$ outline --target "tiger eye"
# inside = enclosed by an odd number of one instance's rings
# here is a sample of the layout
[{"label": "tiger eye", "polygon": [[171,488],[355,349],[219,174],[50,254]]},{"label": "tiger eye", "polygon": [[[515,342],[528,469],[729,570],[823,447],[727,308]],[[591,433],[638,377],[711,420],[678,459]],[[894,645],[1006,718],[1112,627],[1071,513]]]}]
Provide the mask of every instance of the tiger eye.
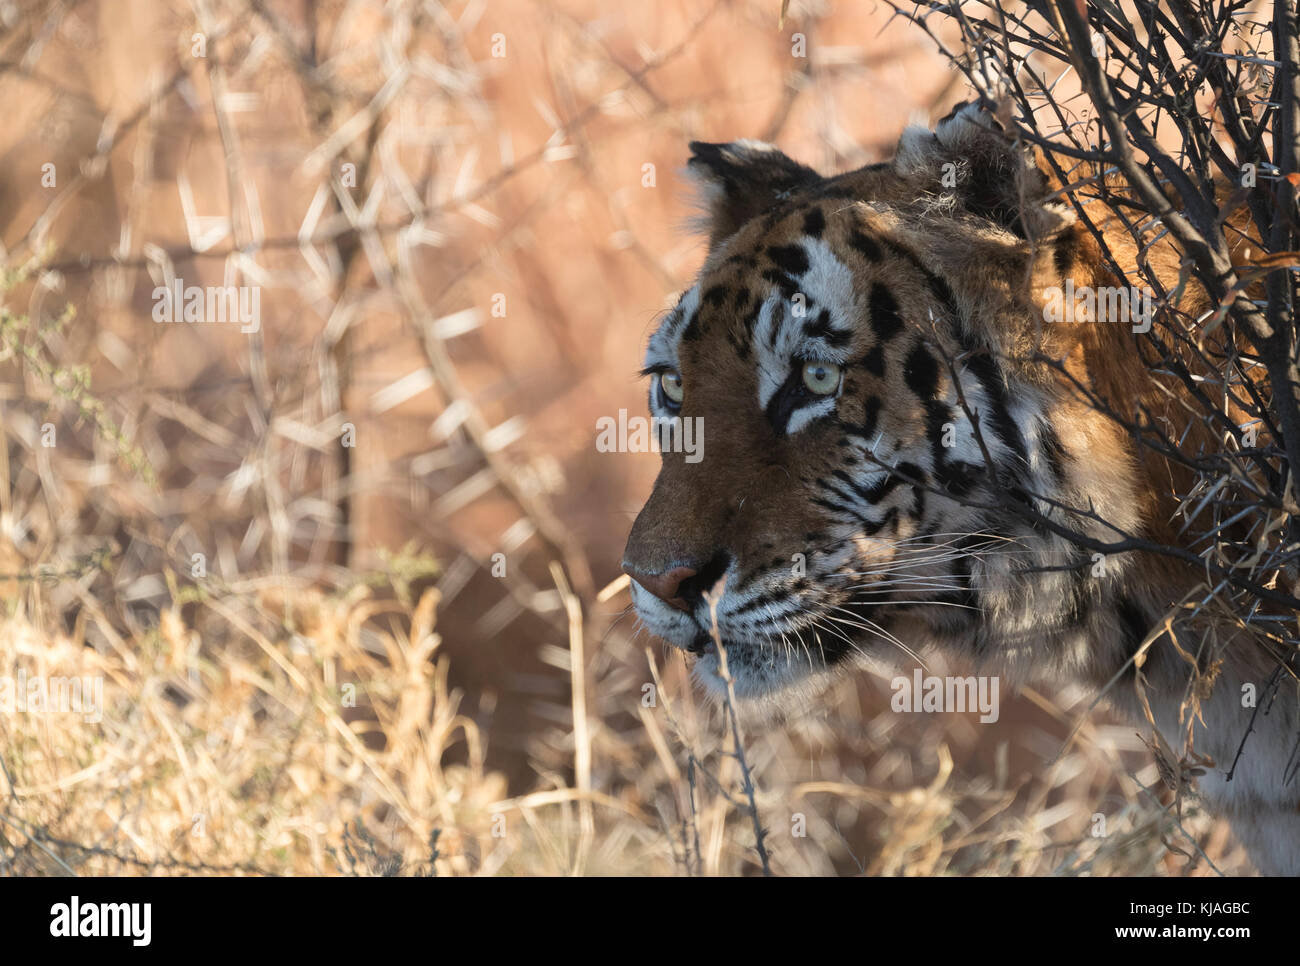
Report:
[{"label": "tiger eye", "polygon": [[833,363],[819,362],[809,362],[804,364],[802,377],[804,386],[812,393],[818,395],[829,395],[835,392],[839,387],[841,375],[841,369],[839,365]]},{"label": "tiger eye", "polygon": [[666,397],[675,404],[680,405],[684,398],[684,388],[682,379],[679,373],[675,371],[667,371],[660,374],[660,385]]}]

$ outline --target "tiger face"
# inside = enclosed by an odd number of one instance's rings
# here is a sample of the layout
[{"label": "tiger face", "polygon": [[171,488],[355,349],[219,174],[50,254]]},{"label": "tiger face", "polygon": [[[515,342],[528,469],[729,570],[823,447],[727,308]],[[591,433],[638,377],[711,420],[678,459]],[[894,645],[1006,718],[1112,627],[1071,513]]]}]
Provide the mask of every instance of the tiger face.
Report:
[{"label": "tiger face", "polygon": [[[965,104],[934,128],[905,131],[893,162],[827,178],[760,143],[694,144],[690,168],[703,187],[710,250],[698,278],[651,336],[645,362],[652,415],[693,432],[689,450],[667,446],[653,491],[634,523],[623,558],[638,616],[651,632],[696,656],[696,676],[721,691],[719,640],[737,697],[755,699],[810,692],[838,668],[933,649],[1016,685],[1027,680],[1083,685],[1205,767],[1195,786],[1209,807],[1228,817],[1262,871],[1300,875],[1300,820],[1292,777],[1300,704],[1291,688],[1258,719],[1239,696],[1264,687],[1281,666],[1233,615],[1197,617],[1180,603],[1204,597],[1203,574],[1162,554],[1111,548],[1117,534],[1162,545],[1196,546],[1178,527],[1180,499],[1192,482],[1180,462],[1131,443],[1123,413],[1174,429],[1189,454],[1219,445],[1209,424],[1188,418],[1176,384],[1162,383],[1163,360],[1144,361],[1138,326],[1118,326],[1076,302],[1064,318],[1049,315],[1065,290],[1098,292],[1114,284],[1091,233],[1098,230],[1125,277],[1143,263],[1167,290],[1181,288],[1181,252],[1153,242],[1140,248],[1106,202],[1084,200],[1082,224],[1061,203],[1060,160],[1024,152],[1006,136],[997,112]],[[1178,305],[1156,316],[1172,345],[1209,339],[1220,359],[1233,349],[1230,336],[1194,328],[1216,303],[1190,284]]]},{"label": "tiger face", "polygon": [[1111,584],[1077,578],[1078,549],[1006,508],[1008,495],[1051,518],[1056,498],[1092,504],[1122,525],[1139,525],[1143,507],[1124,440],[1033,359],[1045,349],[1063,358],[1083,352],[1064,331],[1043,331],[1044,289],[1087,270],[1084,239],[1061,208],[1037,200],[1050,193],[1047,177],[1012,146],[989,113],[967,104],[931,131],[908,130],[893,162],[826,178],[762,143],[693,144],[689,170],[703,187],[710,251],[698,278],[652,334],[645,359],[651,414],[663,420],[699,420],[702,459],[664,448],[660,474],[630,533],[624,559],[639,617],[653,634],[697,656],[696,672],[706,683],[719,684],[714,622],[739,697],[762,697],[887,652],[903,654],[939,641],[1014,663],[1033,638],[1052,634],[1060,663],[1088,661],[1082,639],[1092,622],[1124,620],[1122,608],[1097,606]]}]

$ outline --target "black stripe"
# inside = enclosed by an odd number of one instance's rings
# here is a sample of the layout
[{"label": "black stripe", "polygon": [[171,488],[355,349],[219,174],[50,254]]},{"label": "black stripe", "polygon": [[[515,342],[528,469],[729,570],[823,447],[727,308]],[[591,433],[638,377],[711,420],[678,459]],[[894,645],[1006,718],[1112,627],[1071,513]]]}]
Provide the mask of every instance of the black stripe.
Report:
[{"label": "black stripe", "polygon": [[805,325],[804,332],[806,338],[818,338],[823,340],[832,347],[843,347],[849,342],[851,333],[847,331],[836,330],[830,325],[830,310],[823,307],[811,323]]},{"label": "black stripe", "polygon": [[1054,480],[1058,484],[1063,483],[1065,479],[1064,462],[1067,454],[1057,434],[1051,425],[1046,420],[1040,420],[1040,446]]},{"label": "black stripe", "polygon": [[1053,254],[1054,264],[1057,274],[1063,278],[1068,274],[1075,260],[1076,237],[1073,230],[1067,229],[1059,234],[1055,240],[1053,247]]},{"label": "black stripe", "polygon": [[767,256],[782,270],[792,275],[800,275],[808,271],[809,267],[808,257],[802,245],[792,244],[781,246],[772,246],[766,249]]},{"label": "black stripe", "polygon": [[719,284],[711,287],[703,293],[702,300],[706,305],[716,307],[722,304],[725,300],[729,290],[727,285]]},{"label": "black stripe", "polygon": [[883,377],[885,369],[885,359],[883,349],[883,345],[877,344],[862,358],[861,365],[869,372],[878,377]]},{"label": "black stripe", "polygon": [[699,323],[699,313],[697,309],[690,316],[682,332],[681,337],[681,341],[694,341],[698,339],[702,333]]},{"label": "black stripe", "polygon": [[866,536],[873,536],[878,533],[887,526],[895,522],[898,516],[898,507],[891,507],[882,519],[878,522],[873,522],[860,517],[863,527],[863,531]]},{"label": "black stripe", "polygon": [[953,422],[953,413],[949,406],[938,400],[931,400],[925,403],[926,417],[926,433],[931,442],[934,478],[944,492],[959,498],[965,496],[974,486],[980,474],[979,467],[959,460],[950,462],[947,449],[942,443],[944,423]]},{"label": "black stripe", "polygon": [[904,366],[904,379],[907,386],[923,400],[933,399],[937,393],[939,381],[939,368],[937,360],[923,345],[918,345],[909,353]]},{"label": "black stripe", "polygon": [[763,278],[778,287],[786,301],[790,301],[799,290],[798,283],[789,275],[775,269],[767,269],[762,272]]},{"label": "black stripe", "polygon": [[959,321],[961,317],[956,296],[951,287],[945,279],[931,271],[912,250],[892,240],[884,240],[883,243],[897,256],[907,261],[922,275],[935,298],[942,304],[954,321]]},{"label": "black stripe", "polygon": [[997,438],[1017,455],[1024,465],[1028,465],[1028,453],[1022,434],[1010,412],[1005,375],[989,353],[981,353],[970,357],[966,365],[975,375],[987,395],[991,411],[991,424]]},{"label": "black stripe", "polygon": [[860,424],[850,423],[840,419],[838,425],[849,435],[868,441],[872,441],[875,435],[881,403],[880,397],[870,396],[864,402],[864,417]]},{"label": "black stripe", "polygon": [[[1136,603],[1128,596],[1121,596],[1116,602],[1116,613],[1120,620],[1122,637],[1121,644],[1125,660],[1129,662],[1125,669],[1125,675],[1130,677],[1136,673],[1136,665],[1129,660],[1134,657],[1150,629],[1149,623]],[[1151,670],[1150,660],[1143,662],[1149,674]],[[1152,653],[1148,651],[1148,659]]]},{"label": "black stripe", "polygon": [[877,262],[883,259],[883,251],[880,245],[873,239],[859,230],[853,230],[848,239],[848,245],[869,261]]},{"label": "black stripe", "polygon": [[887,342],[903,330],[903,323],[896,300],[884,285],[877,283],[872,285],[869,296],[868,307],[871,327],[881,342]]}]

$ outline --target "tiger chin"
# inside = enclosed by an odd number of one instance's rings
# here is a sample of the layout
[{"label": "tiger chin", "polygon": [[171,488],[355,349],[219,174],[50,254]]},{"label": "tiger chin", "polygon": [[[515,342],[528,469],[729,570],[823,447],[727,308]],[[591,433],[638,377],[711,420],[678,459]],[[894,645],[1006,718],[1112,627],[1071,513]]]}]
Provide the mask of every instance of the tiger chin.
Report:
[{"label": "tiger chin", "polygon": [[[1184,622],[1180,608],[1199,575],[1170,557],[1140,552],[1092,554],[1058,532],[1062,527],[1105,545],[1115,537],[1107,522],[1156,543],[1179,545],[1172,522],[1178,492],[1187,490],[1183,468],[1139,447],[1095,402],[1129,413],[1136,404],[1182,428],[1177,394],[1143,365],[1134,346],[1141,328],[1076,312],[1063,323],[1048,311],[1061,291],[1115,286],[1092,236],[1065,201],[1046,158],[1008,137],[1001,105],[963,104],[933,128],[905,130],[892,161],[826,177],[762,142],[692,143],[688,171],[700,189],[709,250],[698,278],[653,331],[645,356],[651,414],[667,423],[697,418],[703,457],[692,461],[665,445],[658,479],[630,534],[623,561],[639,618],[653,634],[694,655],[697,678],[720,693],[718,640],[737,696],[759,706],[796,703],[845,669],[931,650],[1014,684],[1036,681],[1087,686],[1143,727],[1146,705],[1173,756],[1208,763],[1194,786],[1211,810],[1226,816],[1261,872],[1300,875],[1300,780],[1288,780],[1300,717],[1294,678],[1283,683],[1238,755],[1253,709],[1241,705],[1245,685],[1262,695],[1277,663],[1229,620]],[[1092,218],[1127,273],[1139,257],[1123,228],[1103,209]],[[1156,244],[1144,255],[1161,278],[1177,279],[1180,253]],[[1182,308],[1195,319],[1208,302],[1189,285]],[[1204,427],[1192,426],[1185,445],[1216,445]]]}]

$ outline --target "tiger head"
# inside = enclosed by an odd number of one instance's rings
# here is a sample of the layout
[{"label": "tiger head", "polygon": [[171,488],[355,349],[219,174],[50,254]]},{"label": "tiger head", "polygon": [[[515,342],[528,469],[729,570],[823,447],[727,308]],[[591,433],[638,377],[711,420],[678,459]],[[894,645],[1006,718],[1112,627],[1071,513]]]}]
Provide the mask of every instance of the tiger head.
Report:
[{"label": "tiger head", "polygon": [[1078,383],[1123,395],[1113,367],[1101,387],[1090,369],[1109,338],[1108,356],[1122,357],[1126,328],[1048,324],[1043,309],[1055,286],[1098,282],[1088,236],[1058,196],[1042,158],[1011,140],[994,112],[968,103],[934,127],[904,131],[893,161],[826,178],[762,142],[693,143],[688,170],[701,188],[710,250],[698,278],[652,334],[645,359],[651,414],[679,429],[698,427],[696,456],[665,444],[658,478],[629,535],[623,562],[639,617],[653,634],[697,656],[696,671],[708,683],[719,684],[715,625],[738,696],[759,697],[822,679],[835,667],[941,642],[1012,663],[1053,633],[1059,661],[1086,661],[1077,640],[1114,586],[1124,564],[1114,564],[1108,581],[1079,578],[1081,551],[1045,526],[1066,506],[1089,506],[1119,526],[1138,527],[1147,508],[1123,434],[1082,402]]}]

